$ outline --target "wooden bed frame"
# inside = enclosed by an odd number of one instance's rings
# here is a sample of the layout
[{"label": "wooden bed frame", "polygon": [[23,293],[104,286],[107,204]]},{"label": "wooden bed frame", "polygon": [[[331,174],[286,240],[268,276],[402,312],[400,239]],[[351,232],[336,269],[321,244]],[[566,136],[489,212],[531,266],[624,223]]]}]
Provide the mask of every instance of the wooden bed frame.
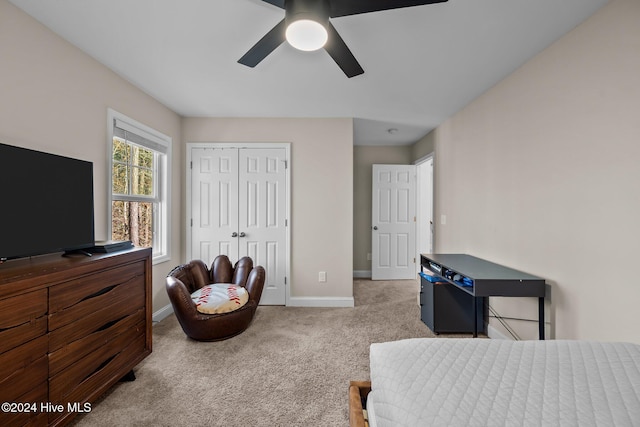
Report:
[{"label": "wooden bed frame", "polygon": [[362,404],[362,399],[365,399],[371,390],[371,381],[350,381],[349,392],[349,423],[350,427],[368,427],[369,425],[368,420],[366,419]]}]

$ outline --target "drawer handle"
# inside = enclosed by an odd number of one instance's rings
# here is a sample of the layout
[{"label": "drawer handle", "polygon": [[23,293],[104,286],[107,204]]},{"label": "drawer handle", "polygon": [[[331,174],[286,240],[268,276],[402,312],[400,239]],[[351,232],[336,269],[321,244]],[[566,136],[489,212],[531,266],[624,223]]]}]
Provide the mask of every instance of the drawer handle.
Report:
[{"label": "drawer handle", "polygon": [[106,323],[99,328],[94,331],[95,332],[97,332],[105,330],[111,327],[119,322],[125,318],[127,316],[124,316],[120,318]]},{"label": "drawer handle", "polygon": [[113,355],[104,361],[92,372],[85,376],[85,378],[81,381],[85,381],[106,367],[117,355]]},{"label": "drawer handle", "polygon": [[107,293],[116,287],[116,285],[112,285],[102,289],[99,291],[93,294],[87,296],[80,301],[83,301],[100,296]]}]

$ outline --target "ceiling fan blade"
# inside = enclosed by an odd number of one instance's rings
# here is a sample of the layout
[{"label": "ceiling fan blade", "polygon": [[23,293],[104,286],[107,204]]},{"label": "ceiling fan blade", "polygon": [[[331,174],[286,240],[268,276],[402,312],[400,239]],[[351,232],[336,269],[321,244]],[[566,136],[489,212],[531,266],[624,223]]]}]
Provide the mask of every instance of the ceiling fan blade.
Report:
[{"label": "ceiling fan blade", "polygon": [[281,44],[285,41],[286,24],[284,19],[283,19],[248,51],[243,57],[238,60],[239,63],[253,68]]},{"label": "ceiling fan blade", "polygon": [[350,50],[333,25],[329,21],[328,26],[328,40],[324,48],[348,77],[350,78],[364,73],[364,71]]},{"label": "ceiling fan blade", "polygon": [[330,17],[337,17],[387,10],[416,6],[445,2],[449,0],[330,0]]},{"label": "ceiling fan blade", "polygon": [[285,7],[285,0],[262,0],[265,2],[281,8],[284,9]]}]

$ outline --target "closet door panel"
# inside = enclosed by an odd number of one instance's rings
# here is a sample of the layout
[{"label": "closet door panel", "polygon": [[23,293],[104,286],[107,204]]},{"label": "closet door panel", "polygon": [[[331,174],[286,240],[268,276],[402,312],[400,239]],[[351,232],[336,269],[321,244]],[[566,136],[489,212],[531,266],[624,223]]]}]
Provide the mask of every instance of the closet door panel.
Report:
[{"label": "closet door panel", "polygon": [[255,264],[264,266],[266,271],[266,279],[261,304],[284,304],[285,299],[286,213],[286,162],[286,154],[284,149],[241,149],[239,156],[239,246],[240,256],[247,255],[252,257]]},{"label": "closet door panel", "polygon": [[238,239],[234,235],[238,229],[238,149],[229,149],[193,148],[192,153],[192,220],[192,244],[191,251],[193,259],[201,259],[208,264],[219,254],[224,254],[233,259],[237,259],[238,249]]}]

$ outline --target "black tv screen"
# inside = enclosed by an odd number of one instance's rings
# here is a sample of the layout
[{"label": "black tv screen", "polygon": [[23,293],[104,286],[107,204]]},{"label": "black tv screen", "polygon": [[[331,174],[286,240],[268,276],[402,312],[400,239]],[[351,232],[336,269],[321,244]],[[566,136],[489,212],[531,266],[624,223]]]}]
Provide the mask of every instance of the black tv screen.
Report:
[{"label": "black tv screen", "polygon": [[94,234],[93,164],[90,162],[3,144],[0,144],[0,259],[9,259],[56,252],[78,250],[95,246]]}]

